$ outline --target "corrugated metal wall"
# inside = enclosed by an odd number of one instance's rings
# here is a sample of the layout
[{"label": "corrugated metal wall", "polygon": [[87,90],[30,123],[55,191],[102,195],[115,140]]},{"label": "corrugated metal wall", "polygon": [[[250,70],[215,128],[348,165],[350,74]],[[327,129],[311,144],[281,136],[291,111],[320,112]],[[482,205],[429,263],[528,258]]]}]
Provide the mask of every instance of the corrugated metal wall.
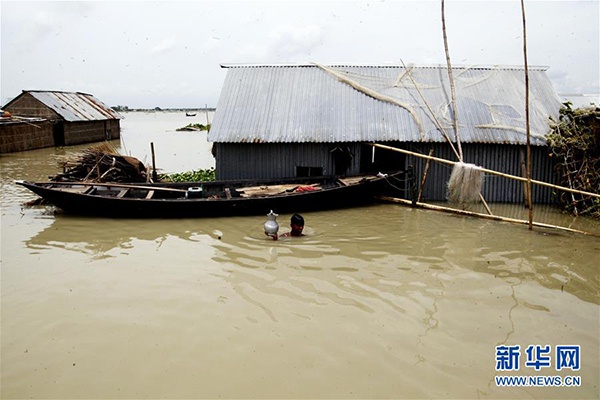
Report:
[{"label": "corrugated metal wall", "polygon": [[[334,174],[331,150],[338,145],[332,144],[231,144],[217,144],[216,169],[218,179],[250,179],[255,178],[266,179],[292,177],[296,176],[296,166],[322,167],[324,176]],[[522,164],[526,158],[526,146],[502,145],[463,144],[464,160],[482,167],[514,176],[523,176]],[[379,171],[372,168],[383,167],[382,171],[403,170],[411,165],[415,168],[416,182],[421,183],[427,160],[413,156],[405,156],[400,153],[377,148],[375,152],[375,164],[371,162],[371,150],[364,151],[361,144],[351,143],[342,145],[349,147],[353,155],[351,166],[347,171],[348,175]],[[523,182],[495,175],[485,174],[482,193],[487,202],[523,203]],[[431,161],[422,196],[423,201],[445,201],[447,184],[452,170],[452,166]],[[532,147],[532,179],[552,183],[556,182],[552,161],[548,156],[547,148],[543,146]],[[385,143],[388,145],[427,155],[430,149],[434,150],[434,157],[455,161],[456,157],[447,144],[431,143]],[[533,185],[533,202],[540,204],[548,204],[554,201],[551,188]],[[398,197],[408,198],[409,192],[403,191]]]},{"label": "corrugated metal wall", "polygon": [[[462,144],[464,161],[475,164],[484,168],[520,177],[524,176],[521,164],[526,160],[526,146],[508,145],[486,145]],[[523,182],[495,175],[486,174],[481,193],[488,202],[522,203],[524,198],[523,191]],[[442,201],[446,199],[446,188],[453,166],[431,162],[423,192],[423,200],[436,201]],[[550,183],[556,183],[553,164],[546,146],[534,146],[532,150],[532,179]],[[435,157],[456,161],[456,157],[448,145],[440,144],[405,143],[395,146],[428,155],[430,149],[434,150]],[[534,203],[548,204],[553,202],[552,189],[534,184],[532,193]],[[409,155],[406,160],[407,165],[414,165],[418,181],[422,178],[427,160]]]},{"label": "corrugated metal wall", "polygon": [[348,147],[353,155],[351,164],[346,173],[350,175],[358,174],[360,170],[360,144],[355,143],[349,144],[291,143],[257,144],[237,143],[215,143],[216,151],[216,163],[217,179],[264,179],[290,177],[296,177],[296,167],[301,166],[323,168],[323,175],[334,175],[333,157],[331,151],[339,146]]}]

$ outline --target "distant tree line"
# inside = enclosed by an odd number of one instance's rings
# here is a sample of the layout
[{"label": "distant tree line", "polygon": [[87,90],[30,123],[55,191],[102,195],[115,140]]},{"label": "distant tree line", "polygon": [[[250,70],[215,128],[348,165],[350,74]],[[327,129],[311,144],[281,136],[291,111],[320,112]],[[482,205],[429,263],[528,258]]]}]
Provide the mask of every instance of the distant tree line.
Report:
[{"label": "distant tree line", "polygon": [[125,105],[117,105],[115,106],[111,106],[110,108],[117,112],[140,111],[181,111],[185,112],[194,111],[211,111],[215,112],[216,108],[201,108],[203,107],[197,108],[163,108],[159,107],[149,108],[130,108]]}]

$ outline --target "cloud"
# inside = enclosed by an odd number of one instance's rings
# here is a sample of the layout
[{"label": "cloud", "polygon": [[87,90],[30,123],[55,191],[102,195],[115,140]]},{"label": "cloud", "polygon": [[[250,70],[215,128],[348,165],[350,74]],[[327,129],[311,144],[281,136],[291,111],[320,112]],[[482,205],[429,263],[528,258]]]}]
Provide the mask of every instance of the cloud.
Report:
[{"label": "cloud", "polygon": [[175,40],[168,38],[166,38],[162,40],[155,46],[150,50],[150,54],[153,55],[165,54],[173,50],[177,47],[177,44]]},{"label": "cloud", "polygon": [[[180,104],[184,101],[182,81],[197,94],[190,102],[215,105],[226,73],[219,65],[234,63],[305,63],[315,61],[326,63],[398,63],[400,59],[408,63],[445,64],[441,27],[439,1],[297,1],[275,2],[206,0],[186,2],[92,1],[2,1],[0,64],[3,70],[0,90],[3,100],[16,96],[24,89],[57,89],[93,92],[109,103],[163,105],[170,101]],[[548,74],[559,93],[599,93],[599,1],[528,1],[527,6],[528,64],[549,66]],[[519,64],[523,63],[521,14],[519,2],[491,1],[450,1],[446,9],[450,51],[454,64]],[[164,88],[154,89],[156,82],[165,82],[169,88],[178,88],[180,99],[174,94],[167,100]]]},{"label": "cloud", "polygon": [[298,57],[303,57],[312,53],[317,47],[323,43],[323,30],[318,26],[314,25],[310,25],[302,27],[294,27],[290,25],[282,26],[271,32],[271,37],[272,41],[270,45],[272,54],[273,52],[280,58],[294,59]]},{"label": "cloud", "polygon": [[324,31],[320,26],[314,25],[310,25],[298,27],[291,25],[282,25],[271,30],[265,40],[260,42],[254,41],[249,43],[245,46],[238,53],[239,62],[273,62],[274,60],[282,62],[306,61],[310,58],[311,54],[323,44],[325,35]]}]

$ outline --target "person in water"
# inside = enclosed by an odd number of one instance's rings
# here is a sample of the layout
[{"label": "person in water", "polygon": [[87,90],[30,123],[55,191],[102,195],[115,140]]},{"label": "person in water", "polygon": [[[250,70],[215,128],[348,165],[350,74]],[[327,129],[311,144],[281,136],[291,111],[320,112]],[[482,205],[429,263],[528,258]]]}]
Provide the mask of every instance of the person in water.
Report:
[{"label": "person in water", "polygon": [[304,218],[299,214],[294,214],[291,218],[290,223],[291,231],[278,235],[277,233],[270,235],[269,233],[265,232],[266,235],[271,237],[276,240],[280,237],[291,237],[289,236],[296,237],[303,236]]},{"label": "person in water", "polygon": [[304,220],[304,218],[299,214],[295,214],[291,217],[291,221],[290,228],[291,226],[291,231],[287,233],[285,233],[281,236],[303,236]]}]

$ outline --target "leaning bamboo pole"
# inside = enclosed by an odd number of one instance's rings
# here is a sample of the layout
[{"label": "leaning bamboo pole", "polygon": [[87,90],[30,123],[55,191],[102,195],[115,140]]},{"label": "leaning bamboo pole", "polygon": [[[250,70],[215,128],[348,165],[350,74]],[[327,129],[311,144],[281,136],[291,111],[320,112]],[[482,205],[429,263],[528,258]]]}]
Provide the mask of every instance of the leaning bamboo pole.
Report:
[{"label": "leaning bamboo pole", "polygon": [[[417,202],[421,202],[422,194],[427,177],[431,159],[428,159],[425,166],[424,170],[423,175],[418,193],[417,200]],[[429,154],[429,156],[432,156],[434,151],[433,149],[430,149]]]},{"label": "leaning bamboo pole", "polygon": [[423,94],[420,89],[406,65],[405,65],[403,60],[401,60],[403,66],[405,70],[407,75],[413,84],[415,88],[421,99],[429,111],[430,114],[439,130],[447,141],[456,156],[460,161],[461,157],[459,153],[456,149],[444,128],[437,118],[431,107]]},{"label": "leaning bamboo pole", "polygon": [[[374,143],[369,143],[371,146],[398,152],[426,159],[430,159],[434,161],[450,165],[455,165],[457,162],[452,161],[436,157],[430,156],[393,147]],[[541,181],[533,180],[532,178],[531,183],[552,188],[554,189],[600,198],[600,194],[582,191],[552,184]],[[521,177],[499,172],[481,167],[478,167],[485,173],[495,175],[524,182],[528,182],[526,178]]]},{"label": "leaning bamboo pole", "polygon": [[[491,215],[479,213],[447,207],[419,202],[414,203],[410,200],[385,196],[378,196],[378,199],[385,201],[404,204],[432,210],[441,211],[470,216],[506,222],[521,224],[529,224],[529,221],[494,215]],[[568,232],[588,235],[598,237],[600,237],[600,234],[556,225],[534,222],[533,225],[538,227],[562,230]]]},{"label": "leaning bamboo pole", "polygon": [[[431,108],[429,104],[420,90],[412,75],[402,60],[401,61],[406,72],[406,73],[410,79],[421,98],[424,103],[428,109],[433,119],[439,130],[447,141],[456,156],[459,161],[462,161],[462,150],[459,146],[460,152],[456,149],[444,128],[437,118],[435,114]],[[479,193],[479,197],[487,212],[491,215],[493,214],[487,203],[485,199],[481,193]],[[460,146],[460,142],[456,144]],[[454,127],[457,129],[457,126]]]}]

